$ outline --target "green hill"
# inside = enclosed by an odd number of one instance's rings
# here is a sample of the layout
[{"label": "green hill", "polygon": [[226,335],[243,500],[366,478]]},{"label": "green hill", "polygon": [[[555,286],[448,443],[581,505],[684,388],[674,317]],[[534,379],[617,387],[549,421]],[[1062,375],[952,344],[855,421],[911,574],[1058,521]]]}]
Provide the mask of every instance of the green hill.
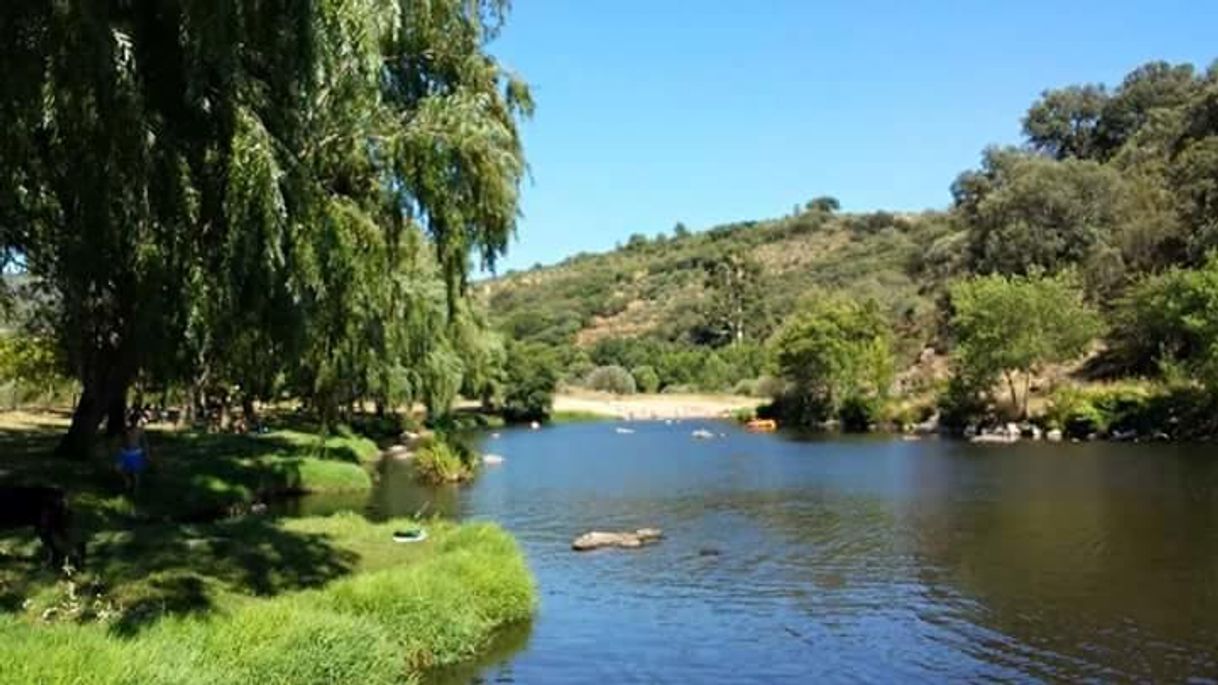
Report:
[{"label": "green hill", "polygon": [[747,307],[744,330],[746,339],[762,342],[803,297],[819,290],[843,290],[859,299],[873,298],[882,304],[907,340],[930,334],[936,314],[934,294],[942,275],[950,272],[961,255],[963,233],[953,227],[948,215],[932,212],[917,214],[835,214],[815,209],[778,219],[724,225],[701,232],[646,238],[637,234],[625,245],[604,254],[578,254],[556,265],[511,273],[478,285],[493,320],[513,339],[562,346],[573,343],[586,349],[607,338],[641,338],[678,343],[698,343],[709,322],[708,267],[725,254],[742,254],[759,266],[759,297]]}]

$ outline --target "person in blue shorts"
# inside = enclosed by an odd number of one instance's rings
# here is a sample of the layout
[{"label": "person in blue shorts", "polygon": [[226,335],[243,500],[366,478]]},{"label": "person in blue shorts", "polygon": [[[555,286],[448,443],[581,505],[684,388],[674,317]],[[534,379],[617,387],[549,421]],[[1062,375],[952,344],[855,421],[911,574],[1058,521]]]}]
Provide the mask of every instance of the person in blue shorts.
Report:
[{"label": "person in blue shorts", "polygon": [[129,418],[117,458],[117,467],[123,478],[126,489],[134,495],[138,490],[142,474],[147,470],[151,460],[144,429],[145,420],[139,412],[133,412]]}]

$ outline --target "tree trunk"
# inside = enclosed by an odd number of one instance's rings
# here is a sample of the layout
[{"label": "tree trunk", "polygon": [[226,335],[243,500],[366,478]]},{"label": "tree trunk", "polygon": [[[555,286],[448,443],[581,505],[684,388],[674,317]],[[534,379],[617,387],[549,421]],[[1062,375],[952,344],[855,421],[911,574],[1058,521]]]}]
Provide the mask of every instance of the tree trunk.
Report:
[{"label": "tree trunk", "polygon": [[1012,410],[1018,412],[1020,407],[1015,379],[1012,373],[1008,371],[1004,371],[1004,375],[1007,381],[1012,405]]},{"label": "tree trunk", "polygon": [[122,434],[126,427],[126,416],[127,412],[126,395],[126,391],[124,391],[111,399],[107,407],[106,429],[105,433],[106,437],[114,437]]},{"label": "tree trunk", "polygon": [[130,375],[112,368],[108,373],[98,374],[84,383],[81,395],[73,413],[68,431],[61,439],[56,449],[56,455],[74,459],[86,459],[89,455],[98,430],[103,420],[107,421],[107,433],[117,424],[117,433],[123,429],[127,390],[130,383]]},{"label": "tree trunk", "polygon": [[1026,420],[1029,414],[1028,410],[1029,404],[1030,388],[1031,372],[1026,372],[1024,378],[1023,401],[1022,405],[1021,418]]},{"label": "tree trunk", "polygon": [[253,396],[245,393],[242,397],[242,406],[243,420],[245,421],[247,429],[252,430],[257,420],[255,401]]}]

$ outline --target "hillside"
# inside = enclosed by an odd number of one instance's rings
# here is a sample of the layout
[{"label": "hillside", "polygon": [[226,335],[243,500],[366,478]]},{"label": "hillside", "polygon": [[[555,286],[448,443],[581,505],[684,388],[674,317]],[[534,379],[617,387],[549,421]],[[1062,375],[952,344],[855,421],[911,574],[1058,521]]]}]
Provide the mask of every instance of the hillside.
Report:
[{"label": "hillside", "polygon": [[896,215],[887,213],[835,215],[825,210],[812,210],[778,219],[725,225],[705,231],[652,238],[634,236],[627,245],[606,253],[577,255],[556,265],[507,274],[479,285],[479,292],[498,327],[514,339],[558,345],[573,343],[585,348],[607,338],[634,337],[695,342],[706,321],[707,265],[725,254],[742,253],[759,265],[759,297],[746,313],[745,334],[750,339],[760,341],[807,295],[818,290],[844,290],[858,298],[873,298],[883,305],[904,334],[928,333],[936,315],[933,295],[936,275],[962,257],[961,233],[953,230],[947,216],[939,213]]}]

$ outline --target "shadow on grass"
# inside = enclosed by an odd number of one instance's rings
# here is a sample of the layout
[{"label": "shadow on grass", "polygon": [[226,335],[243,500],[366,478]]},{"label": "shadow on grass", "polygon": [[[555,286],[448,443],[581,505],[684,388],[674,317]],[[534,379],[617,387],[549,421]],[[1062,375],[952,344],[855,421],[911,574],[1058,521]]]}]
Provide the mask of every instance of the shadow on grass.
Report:
[{"label": "shadow on grass", "polygon": [[252,518],[203,526],[143,526],[95,544],[89,574],[105,579],[113,597],[123,608],[122,617],[110,628],[119,635],[130,635],[164,616],[206,613],[215,609],[217,601],[227,593],[264,597],[319,586],[354,571],[359,558],[352,552],[338,548],[324,535],[285,531],[271,519]]},{"label": "shadow on grass", "polygon": [[[65,577],[42,564],[35,539],[23,535],[0,538],[0,545],[9,552],[0,557],[0,612],[40,614],[51,608],[77,604],[92,596],[102,599],[119,616],[109,627],[116,635],[130,636],[164,617],[209,614],[237,596],[265,597],[320,586],[354,571],[360,559],[356,553],[339,547],[327,535],[285,530],[269,517],[249,517],[211,524],[138,524],[127,530],[105,530],[94,535],[87,569],[71,577],[75,597],[68,598]],[[81,613],[79,620],[92,620],[97,612]]]},{"label": "shadow on grass", "polygon": [[[310,470],[311,483],[330,477],[340,485],[352,473],[366,480],[358,467],[367,444],[350,435],[339,434],[324,442],[318,435],[295,430],[259,435],[212,434],[187,431],[148,431],[153,463],[134,498],[124,494],[122,480],[114,469],[111,446],[103,446],[89,459],[73,461],[51,456],[64,427],[51,422],[0,428],[0,484],[56,485],[69,493],[79,539],[89,539],[87,570],[73,578],[74,588],[87,589],[118,607],[119,617],[111,626],[118,635],[130,635],[164,616],[209,613],[233,595],[267,596],[321,585],[352,571],[358,559],[325,536],[287,531],[265,516],[228,517],[248,513],[250,503],[306,490],[303,471]],[[61,573],[46,567],[41,547],[32,530],[0,530],[0,612],[39,612],[41,607],[77,602],[61,596],[67,586]]]}]

